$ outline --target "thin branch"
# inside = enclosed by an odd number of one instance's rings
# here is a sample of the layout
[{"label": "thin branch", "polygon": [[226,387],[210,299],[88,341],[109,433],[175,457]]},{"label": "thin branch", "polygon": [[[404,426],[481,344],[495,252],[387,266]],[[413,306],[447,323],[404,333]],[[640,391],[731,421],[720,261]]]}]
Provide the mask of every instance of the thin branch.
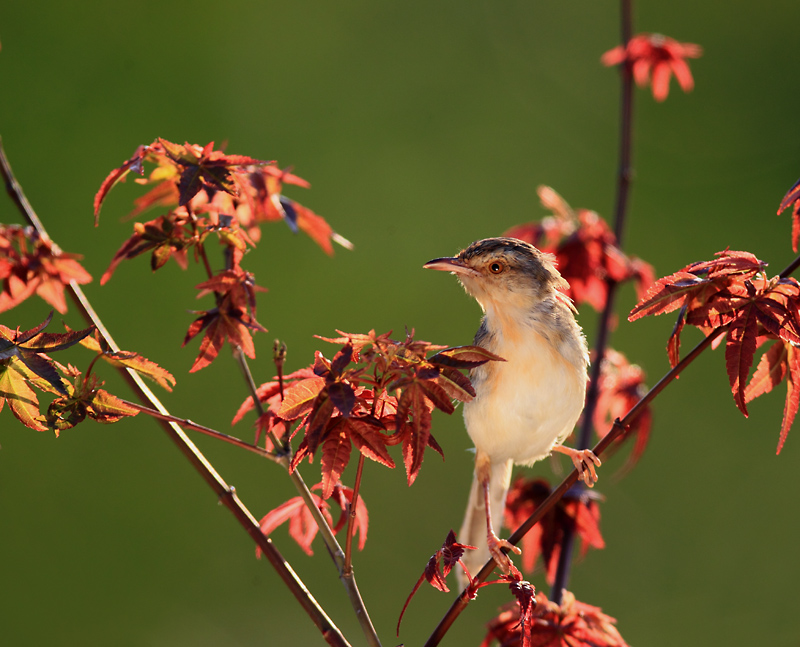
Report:
[{"label": "thin branch", "polygon": [[[237,496],[234,488],[228,485],[211,464],[177,424],[171,421],[159,420],[160,424],[169,437],[260,548],[268,560],[330,645],[349,647],[348,643],[340,631],[320,606],[288,563],[281,555],[270,539],[263,534],[257,521]],[[41,238],[50,241],[49,235],[25,196],[11,169],[0,138],[0,171],[4,178],[7,191],[25,219],[36,231]],[[105,342],[114,353],[120,349],[92,307],[79,285],[74,281],[69,281],[68,290],[78,309],[86,321],[95,326]],[[136,371],[121,366],[117,369],[139,398],[162,414],[169,415],[167,410]],[[56,254],[58,248],[53,244],[53,249]]]},{"label": "thin branch", "polygon": [[169,422],[173,422],[179,425],[183,428],[201,433],[238,447],[242,448],[275,462],[280,462],[280,459],[274,454],[256,445],[243,441],[240,439],[196,423],[188,419],[181,418],[160,412],[149,407],[122,399],[126,405],[133,407],[146,414],[152,417]]},{"label": "thin branch", "polygon": [[[289,473],[296,488],[315,520],[328,550],[333,560],[368,643],[372,647],[382,647],[358,588],[352,567],[346,568],[345,554],[335,537],[332,530],[314,501],[310,491],[301,476],[298,470],[289,471],[289,455],[279,456],[279,462]],[[245,356],[240,348],[234,348],[234,356],[238,363],[253,400],[256,412],[260,416],[265,414],[257,393],[257,388]],[[275,448],[283,446],[270,429],[268,434]]]}]

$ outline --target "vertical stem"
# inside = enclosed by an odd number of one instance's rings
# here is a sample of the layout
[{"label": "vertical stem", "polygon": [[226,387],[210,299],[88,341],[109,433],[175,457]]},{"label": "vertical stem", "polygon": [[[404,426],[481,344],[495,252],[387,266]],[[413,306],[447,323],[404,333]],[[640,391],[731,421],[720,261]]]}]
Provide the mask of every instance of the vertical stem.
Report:
[{"label": "vertical stem", "polygon": [[[616,203],[614,217],[614,228],[617,244],[621,249],[633,171],[632,164],[633,85],[631,65],[627,61],[620,65],[621,84],[619,158],[617,177]],[[599,380],[608,340],[618,284],[608,279],[607,284],[607,299],[599,321],[595,344],[593,361],[578,441],[578,447],[582,449],[591,447],[592,423],[599,393]],[[562,592],[568,583],[574,538],[573,528],[565,527],[563,542],[551,595],[551,600],[560,605]],[[622,45],[626,46],[632,35],[632,0],[620,0],[621,33]],[[576,488],[586,487],[579,483]]]}]

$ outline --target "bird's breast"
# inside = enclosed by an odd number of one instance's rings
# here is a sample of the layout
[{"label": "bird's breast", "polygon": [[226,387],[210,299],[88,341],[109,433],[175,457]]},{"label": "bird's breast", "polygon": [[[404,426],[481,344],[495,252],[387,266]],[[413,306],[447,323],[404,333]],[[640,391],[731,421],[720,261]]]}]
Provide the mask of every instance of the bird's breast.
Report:
[{"label": "bird's breast", "polygon": [[580,355],[556,347],[531,326],[506,328],[506,335],[490,330],[481,345],[504,358],[507,362],[491,362],[473,370],[471,376],[477,396],[463,408],[468,433],[478,449],[488,454],[492,461],[512,459],[515,463],[529,464],[548,455],[554,445],[563,441],[572,430],[583,408],[586,384],[586,362],[566,359]]}]

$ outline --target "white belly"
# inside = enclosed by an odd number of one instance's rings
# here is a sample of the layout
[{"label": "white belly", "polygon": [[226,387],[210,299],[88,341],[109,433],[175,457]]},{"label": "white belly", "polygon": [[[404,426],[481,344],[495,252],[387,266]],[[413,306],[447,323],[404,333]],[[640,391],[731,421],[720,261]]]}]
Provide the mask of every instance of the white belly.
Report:
[{"label": "white belly", "polygon": [[527,332],[524,344],[515,343],[512,348],[504,348],[502,342],[490,350],[505,358],[507,362],[492,362],[474,370],[471,376],[478,396],[464,406],[464,416],[467,430],[477,449],[487,453],[493,463],[510,459],[519,464],[530,464],[547,456],[555,445],[562,442],[571,433],[584,405],[586,382],[585,366],[577,367],[571,365],[546,341],[536,333]]}]

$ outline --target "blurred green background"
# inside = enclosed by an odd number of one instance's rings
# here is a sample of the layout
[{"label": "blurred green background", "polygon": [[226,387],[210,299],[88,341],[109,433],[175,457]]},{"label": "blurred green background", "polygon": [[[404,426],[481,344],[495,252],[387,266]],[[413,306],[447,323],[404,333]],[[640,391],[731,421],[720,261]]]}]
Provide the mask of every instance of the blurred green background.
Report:
[{"label": "blurred green background", "polygon": [[[256,380],[273,375],[269,357],[274,336],[287,341],[291,370],[311,361],[314,349],[334,350],[311,335],[415,327],[419,338],[451,345],[470,343],[480,312],[451,277],[422,271],[423,262],[545,214],[536,197],[537,184],[551,184],[573,205],[611,214],[617,151],[618,76],[599,64],[600,55],[618,43],[618,8],[615,2],[148,2],[6,2],[0,9],[0,132],[15,172],[52,235],[67,251],[85,255],[85,266],[97,280],[132,226],[120,220],[141,190],[131,182],[110,194],[99,230],[92,227],[91,198],[108,172],[159,135],[176,142],[229,141],[228,151],[291,164],[314,188],[286,192],[322,215],[356,247],[327,258],[310,240],[274,223],[245,264],[271,292],[260,297],[259,318],[271,331],[257,338]],[[163,646],[324,644],[266,562],[256,562],[252,543],[154,423],[141,416],[110,427],[87,423],[57,438],[25,429],[4,410],[0,438],[0,640],[8,646],[77,645]],[[654,439],[639,466],[622,481],[612,477],[625,458],[617,455],[602,471],[602,526],[608,549],[594,552],[574,569],[571,586],[577,597],[616,617],[623,636],[633,645],[798,645],[797,466],[800,430],[792,432],[780,457],[775,456],[785,388],[754,403],[748,421],[733,406],[721,351],[706,354],[656,401]],[[750,250],[778,271],[792,259],[789,215],[774,215],[781,196],[800,174],[796,31],[800,5],[789,2],[679,1],[637,4],[635,31],[656,31],[705,47],[704,57],[691,63],[697,88],[687,96],[673,84],[668,102],[656,105],[648,91],[636,91],[635,179],[625,249],[651,262],[661,276],[725,248]],[[356,575],[384,645],[422,643],[450,604],[450,597],[424,588],[410,604],[399,640],[393,636],[397,616],[419,573],[451,528],[458,528],[471,475],[469,444],[459,415],[435,415],[434,432],[448,459],[430,455],[412,489],[402,473],[367,464],[363,488],[371,519],[367,547],[356,559]],[[225,431],[246,392],[227,351],[209,368],[188,376],[198,343],[179,348],[193,309],[207,307],[193,298],[202,274],[170,264],[154,276],[142,257],[122,265],[106,287],[94,282],[85,290],[120,344],[170,368],[179,382],[163,399],[171,411]],[[283,472],[254,456],[199,436],[197,442],[258,518],[294,493]],[[354,645],[364,641],[321,543],[311,560],[280,530],[273,535],[277,545]],[[646,369],[651,385],[668,369],[664,346],[673,322],[668,317],[627,324],[624,316],[636,298],[628,286],[619,299],[620,322],[612,344]],[[445,639],[446,645],[477,645],[507,589],[483,591]],[[49,306],[32,301],[0,318],[6,326],[29,328],[45,318]],[[20,222],[10,202],[2,199],[0,220]],[[589,310],[580,316],[591,342],[596,316]],[[63,319],[72,326],[82,325],[74,309]],[[253,431],[243,423],[234,432],[249,440]],[[111,389],[126,390],[108,371]],[[313,484],[318,464],[303,471]],[[687,330],[686,348],[700,337]],[[550,473],[546,462],[532,472]]]}]

